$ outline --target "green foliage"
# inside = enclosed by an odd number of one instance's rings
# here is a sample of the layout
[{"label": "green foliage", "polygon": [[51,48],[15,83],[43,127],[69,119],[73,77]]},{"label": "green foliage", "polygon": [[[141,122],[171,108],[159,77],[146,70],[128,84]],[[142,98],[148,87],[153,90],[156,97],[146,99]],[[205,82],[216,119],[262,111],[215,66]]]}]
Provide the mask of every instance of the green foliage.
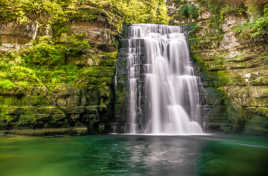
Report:
[{"label": "green foliage", "polygon": [[203,57],[201,55],[197,54],[192,54],[192,57],[194,61],[198,63],[199,66],[200,64],[200,68],[202,72],[207,72],[208,68],[208,67],[204,61]]},{"label": "green foliage", "polygon": [[214,17],[217,21],[217,22],[221,23],[223,20],[225,15],[231,14],[240,15],[244,15],[246,10],[244,6],[237,2],[233,2],[237,0],[235,0],[229,3],[228,4],[227,0],[198,0],[201,4],[207,8],[214,16]]},{"label": "green foliage", "polygon": [[205,5],[214,15],[211,19],[210,27],[215,28],[218,26],[221,28],[221,25],[225,15],[229,14],[233,14],[243,16],[248,16],[250,19],[250,21],[238,26],[234,27],[233,29],[241,38],[248,39],[253,39],[257,37],[264,37],[266,34],[267,36],[268,18],[267,12],[268,7],[263,5],[264,4],[268,2],[265,0],[255,1],[257,0],[224,0],[198,0],[201,4]]},{"label": "green foliage", "polygon": [[75,0],[56,0],[57,3],[63,6],[68,6],[75,2]]},{"label": "green foliage", "polygon": [[62,15],[63,13],[61,6],[54,1],[48,0],[22,0],[21,3],[21,7],[29,19],[34,21],[35,20],[46,17],[51,17],[55,15]]},{"label": "green foliage", "polygon": [[124,21],[129,24],[138,23],[166,23],[168,22],[167,9],[165,5],[163,0],[152,0],[148,1],[142,0],[119,0],[121,1],[115,0],[111,0],[112,4],[122,13],[126,15],[123,16],[123,21]]},{"label": "green foliage", "polygon": [[[87,37],[80,35],[75,35],[71,28],[73,23],[79,23],[84,22],[105,28],[111,32],[111,35],[115,35],[122,31],[123,24],[144,23],[155,23],[168,24],[169,18],[167,14],[167,9],[164,0],[0,0],[0,25],[11,22],[23,27],[27,24],[34,24],[38,25],[38,29],[36,39],[30,42],[19,51],[5,52],[0,52],[0,94],[14,98],[16,102],[22,102],[17,106],[26,105],[21,99],[34,96],[39,97],[35,101],[24,100],[30,105],[53,105],[57,105],[54,95],[62,91],[62,87],[71,87],[76,91],[84,90],[89,91],[90,101],[90,105],[101,105],[104,109],[108,109],[112,94],[110,89],[113,83],[114,70],[117,52],[104,52],[98,49],[98,45],[90,47]],[[31,114],[25,114],[25,116],[20,116],[22,126],[35,122],[36,118]],[[0,118],[0,127],[10,120],[14,120],[14,117],[9,117],[7,113],[1,110],[4,118]],[[14,106],[9,102],[5,102],[8,104]]]},{"label": "green foliage", "polygon": [[55,20],[51,22],[51,26],[53,37],[54,38],[59,38],[63,33],[67,33],[70,34],[71,32],[71,31],[68,25],[66,24],[68,24],[67,21],[59,18],[60,19],[55,19]]},{"label": "green foliage", "polygon": [[220,0],[196,0],[202,4],[202,6],[203,6],[210,10],[210,12],[212,12],[214,14],[219,14],[219,11],[227,4],[224,1]]},{"label": "green foliage", "polygon": [[168,24],[169,18],[167,12],[167,8],[165,4],[164,0],[108,0],[84,0],[79,4],[86,4],[92,6],[89,10],[94,11],[95,17],[91,15],[91,19],[105,17],[108,23],[116,27],[119,32],[122,28],[123,23],[129,24],[144,23],[151,23]]},{"label": "green foliage", "polygon": [[172,18],[177,20],[181,22],[183,24],[181,25],[190,24],[197,21],[199,14],[200,9],[193,3],[188,2],[190,1],[184,0],[174,0],[173,3],[175,3],[177,9],[178,9],[174,15],[173,14]]},{"label": "green foliage", "polygon": [[229,84],[231,81],[231,75],[229,74],[225,71],[218,71],[217,74],[217,78],[219,79],[217,79],[219,83],[219,85],[223,86]]},{"label": "green foliage", "polygon": [[242,38],[245,39],[253,39],[259,37],[261,37],[267,35],[268,25],[268,16],[264,16],[264,17],[257,18],[255,21],[251,22],[247,22],[241,25],[236,26],[232,29]]},{"label": "green foliage", "polygon": [[14,87],[14,83],[7,79],[2,79],[4,80],[0,80],[0,89],[12,89]]},{"label": "green foliage", "polygon": [[88,9],[86,8],[84,9],[82,8],[74,12],[70,13],[70,17],[71,21],[83,21],[85,22],[98,20],[96,19],[100,16],[108,17],[107,16],[107,12],[106,14],[105,11],[101,9],[96,8],[92,8]]},{"label": "green foliage", "polygon": [[0,0],[0,21],[3,22],[8,22],[16,20],[18,16],[22,16],[24,15],[23,11],[19,10],[21,11],[16,10],[18,9],[18,6],[19,0]]},{"label": "green foliage", "polygon": [[[194,47],[209,48],[214,48],[219,46],[221,41],[223,37],[222,25],[226,16],[230,15],[245,16],[246,16],[247,10],[243,4],[243,3],[231,1],[230,2],[225,0],[197,0],[201,5],[201,9],[204,8],[209,11],[211,15],[207,22],[207,28],[208,28],[206,36],[200,36],[198,32],[199,32],[198,28],[197,26],[190,35],[189,38],[192,48]],[[201,40],[202,42],[202,46],[198,45]],[[209,46],[203,45],[207,43],[211,46]]]},{"label": "green foliage", "polygon": [[47,23],[47,19],[50,18],[56,18],[60,16],[64,15],[64,12],[61,5],[55,1],[51,0],[1,0],[0,3],[0,21],[3,22],[8,22],[15,21],[19,23],[28,23],[32,21],[37,21],[40,23]]},{"label": "green foliage", "polygon": [[72,21],[82,21],[93,22],[98,21],[115,27],[119,32],[122,28],[123,23],[129,24],[140,23],[161,23],[168,24],[169,18],[167,14],[167,8],[164,0],[92,0],[0,0],[0,23],[4,23],[14,21],[18,23],[23,23],[38,22],[41,27],[51,24],[54,36],[59,36],[63,32],[67,32],[68,28],[65,26]]},{"label": "green foliage", "polygon": [[184,3],[184,0],[174,0],[172,1],[176,4],[180,4]]},{"label": "green foliage", "polygon": [[225,4],[223,8],[220,10],[220,14],[223,19],[224,15],[231,15],[229,14],[239,15],[241,16],[246,14],[246,9],[242,7],[230,6],[232,5]]},{"label": "green foliage", "polygon": [[33,47],[26,50],[22,56],[24,57],[27,64],[44,65],[53,66],[57,65],[66,64],[68,58],[71,57],[75,57],[80,56],[86,53],[90,47],[90,46],[87,40],[85,40],[80,36],[72,36],[62,35],[63,41],[62,43],[58,43],[52,40],[52,38],[48,36],[44,36],[39,39],[40,40],[35,43],[34,43]]},{"label": "green foliage", "polygon": [[246,39],[252,39],[260,37],[265,37],[266,34],[267,36],[268,26],[268,7],[265,7],[263,11],[264,15],[255,19],[254,21],[250,22],[243,23],[242,25],[235,26],[233,29],[241,38]]},{"label": "green foliage", "polygon": [[185,17],[187,19],[197,19],[199,15],[199,10],[195,5],[191,4],[185,4],[187,5],[183,5],[180,9],[179,11],[181,15]]},{"label": "green foliage", "polygon": [[33,48],[27,49],[29,50],[25,52],[23,56],[25,57],[26,63],[30,64],[43,65],[51,65],[64,64],[64,55],[59,46],[55,45],[54,46],[52,41],[50,41],[45,40],[41,42],[36,44]]},{"label": "green foliage", "polygon": [[73,36],[66,35],[68,36],[63,37],[65,42],[62,48],[63,48],[65,56],[66,57],[78,57],[84,54],[88,53],[89,49],[90,49],[90,45],[88,41],[84,39],[83,35],[77,35]]}]

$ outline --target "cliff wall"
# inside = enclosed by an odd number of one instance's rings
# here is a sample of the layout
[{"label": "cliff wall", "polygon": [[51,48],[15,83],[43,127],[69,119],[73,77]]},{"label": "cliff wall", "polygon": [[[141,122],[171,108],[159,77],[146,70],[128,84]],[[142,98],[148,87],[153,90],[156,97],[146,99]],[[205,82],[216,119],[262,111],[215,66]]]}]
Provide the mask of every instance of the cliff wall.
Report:
[{"label": "cliff wall", "polygon": [[203,115],[206,128],[211,131],[215,130],[227,132],[240,132],[262,134],[268,132],[268,105],[267,92],[268,88],[267,81],[268,54],[267,15],[267,1],[231,1],[219,0],[215,1],[191,0],[175,0],[168,2],[169,14],[171,18],[170,24],[184,25],[188,25],[189,31],[189,39],[192,56],[202,80],[201,92],[202,92]]},{"label": "cliff wall", "polygon": [[29,128],[33,129],[52,128],[87,127],[89,133],[101,133],[111,131],[110,123],[114,121],[114,77],[118,43],[124,24],[141,23],[167,23],[168,19],[166,6],[163,1],[153,0],[149,1],[141,0],[124,0],[119,2],[111,0],[24,0],[0,0],[0,105],[0,130],[19,129]]}]

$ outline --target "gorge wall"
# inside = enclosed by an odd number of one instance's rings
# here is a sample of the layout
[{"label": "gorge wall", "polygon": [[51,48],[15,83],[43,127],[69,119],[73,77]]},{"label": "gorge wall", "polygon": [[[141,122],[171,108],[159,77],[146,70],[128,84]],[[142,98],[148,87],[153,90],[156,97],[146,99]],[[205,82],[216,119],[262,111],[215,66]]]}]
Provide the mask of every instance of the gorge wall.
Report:
[{"label": "gorge wall", "polygon": [[114,121],[114,77],[118,43],[123,27],[123,23],[126,25],[134,23],[167,23],[168,19],[166,6],[163,1],[153,0],[149,2],[144,0],[124,0],[119,2],[112,0],[29,0],[22,1],[18,0],[1,0],[0,5],[0,125],[0,130],[58,128],[87,127],[88,133],[100,133],[111,131],[109,123]]},{"label": "gorge wall", "polygon": [[268,133],[268,83],[267,70],[268,64],[267,41],[267,1],[243,0],[230,1],[226,0],[167,0],[168,10],[163,0],[123,0],[119,2],[114,0],[8,0],[0,0],[0,130],[28,128],[32,129],[74,127],[86,126],[89,133],[99,133],[111,131],[111,122],[125,123],[126,117],[113,113],[124,111],[126,104],[125,99],[126,95],[124,75],[117,84],[118,89],[114,90],[114,79],[116,62],[120,62],[122,67],[126,66],[117,52],[120,47],[124,48],[124,43],[119,44],[119,39],[124,39],[123,28],[131,24],[140,23],[155,23],[181,25],[188,25],[189,33],[188,37],[192,55],[198,73],[202,79],[200,86],[203,107],[204,127],[209,130],[229,132],[244,132],[258,134]]},{"label": "gorge wall", "polygon": [[267,33],[267,1],[230,1],[220,0],[214,1],[192,0],[168,0],[169,15],[171,16],[170,24],[181,25],[188,25],[189,33],[189,41],[193,59],[196,63],[196,68],[202,79],[201,91],[203,103],[203,115],[206,127],[209,131],[218,130],[226,132],[240,132],[258,134],[268,133],[268,101],[267,96],[268,90],[267,79],[268,56]]}]

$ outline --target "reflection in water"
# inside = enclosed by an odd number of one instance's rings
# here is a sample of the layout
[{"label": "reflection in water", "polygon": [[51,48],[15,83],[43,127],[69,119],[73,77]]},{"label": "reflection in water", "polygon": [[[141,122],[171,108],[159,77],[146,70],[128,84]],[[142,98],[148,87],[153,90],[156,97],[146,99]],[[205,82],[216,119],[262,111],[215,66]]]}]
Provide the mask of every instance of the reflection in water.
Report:
[{"label": "reflection in water", "polygon": [[266,176],[268,172],[267,164],[268,162],[268,142],[267,138],[253,137],[255,138],[245,137],[187,136],[157,136],[88,136],[84,137],[41,138],[15,137],[0,137],[0,175],[3,176],[198,176]]},{"label": "reflection in water", "polygon": [[196,175],[197,173],[196,167],[197,161],[202,143],[197,142],[192,140],[187,140],[187,138],[181,139],[177,137],[163,137],[141,136],[139,137],[133,137],[129,139],[131,144],[135,143],[134,147],[129,145],[127,149],[131,152],[131,164],[134,166],[138,166],[143,165],[146,170],[146,175],[155,175],[164,176],[162,175],[172,176],[180,174],[181,175]]}]

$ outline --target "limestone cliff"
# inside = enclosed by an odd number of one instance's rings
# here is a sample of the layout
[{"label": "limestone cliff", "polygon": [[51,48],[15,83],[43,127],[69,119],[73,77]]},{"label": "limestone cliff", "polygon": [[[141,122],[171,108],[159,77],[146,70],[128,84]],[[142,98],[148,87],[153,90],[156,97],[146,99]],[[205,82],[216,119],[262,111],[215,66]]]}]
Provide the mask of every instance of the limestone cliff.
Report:
[{"label": "limestone cliff", "polygon": [[[123,109],[126,90],[118,88],[117,93],[119,97],[115,104],[113,79],[115,72],[116,57],[120,38],[125,37],[122,33],[124,26],[135,23],[168,23],[167,9],[163,0],[124,0],[120,1],[110,0],[0,0],[0,129],[37,128],[50,128],[87,126],[89,132],[98,133],[111,130],[110,123],[114,121],[114,110],[119,111]],[[189,33],[189,41],[193,58],[196,64],[196,68],[202,79],[200,86],[202,97],[204,125],[208,130],[219,130],[228,132],[241,131],[253,133],[267,133],[268,123],[268,101],[267,97],[268,89],[267,67],[268,63],[267,42],[267,0],[244,0],[166,0],[169,8],[170,24],[181,25],[188,25]]]},{"label": "limestone cliff", "polygon": [[[222,0],[214,1],[192,0],[183,1],[183,0],[168,1],[169,12],[171,17],[171,24],[180,24],[188,25],[189,29],[189,38],[192,55],[200,74],[203,83],[201,89],[203,102],[203,116],[206,120],[206,128],[210,130],[220,130],[228,132],[235,131],[254,133],[268,133],[268,102],[267,95],[268,87],[267,83],[268,53],[268,39],[266,22],[267,18],[267,1],[228,1]],[[262,20],[261,28],[257,30],[257,23]]]},{"label": "limestone cliff", "polygon": [[113,77],[114,77],[118,42],[123,26],[134,23],[167,23],[168,19],[166,6],[163,1],[153,0],[149,1],[143,0],[124,0],[119,2],[112,0],[34,0],[0,0],[0,7],[0,130],[27,128],[35,129],[44,128],[76,127],[83,126],[87,127],[89,133],[100,133],[110,131],[110,122],[114,121],[113,117],[114,105]]}]

